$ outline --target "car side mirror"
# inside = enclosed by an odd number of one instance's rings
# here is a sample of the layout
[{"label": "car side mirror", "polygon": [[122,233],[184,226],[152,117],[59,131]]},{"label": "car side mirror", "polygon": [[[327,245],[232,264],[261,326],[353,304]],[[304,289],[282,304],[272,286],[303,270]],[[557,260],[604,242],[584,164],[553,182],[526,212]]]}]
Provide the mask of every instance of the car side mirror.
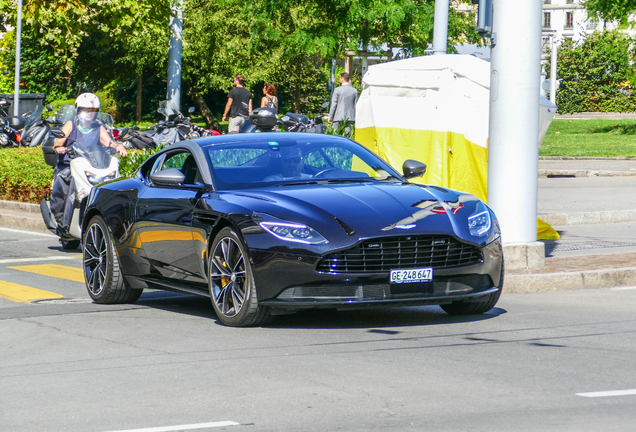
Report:
[{"label": "car side mirror", "polygon": [[406,160],[403,164],[402,168],[404,177],[407,179],[423,176],[427,168],[425,164],[415,160]]},{"label": "car side mirror", "polygon": [[195,112],[195,107],[191,106],[193,107],[191,107],[188,109],[188,113],[191,114]]},{"label": "car side mirror", "polygon": [[177,168],[170,168],[168,169],[162,170],[154,173],[150,175],[150,179],[153,183],[167,185],[173,185],[175,186],[184,183],[185,179],[185,175]]}]

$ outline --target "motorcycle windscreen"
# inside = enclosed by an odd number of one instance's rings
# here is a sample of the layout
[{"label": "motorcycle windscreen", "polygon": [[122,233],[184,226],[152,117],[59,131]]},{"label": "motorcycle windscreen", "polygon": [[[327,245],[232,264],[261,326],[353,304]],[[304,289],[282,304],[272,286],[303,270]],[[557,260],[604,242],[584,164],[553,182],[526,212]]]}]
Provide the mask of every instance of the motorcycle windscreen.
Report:
[{"label": "motorcycle windscreen", "polygon": [[109,151],[104,146],[99,143],[83,144],[76,143],[74,146],[80,155],[80,156],[85,158],[89,162],[93,168],[98,169],[104,169],[110,167],[110,159],[111,159]]}]

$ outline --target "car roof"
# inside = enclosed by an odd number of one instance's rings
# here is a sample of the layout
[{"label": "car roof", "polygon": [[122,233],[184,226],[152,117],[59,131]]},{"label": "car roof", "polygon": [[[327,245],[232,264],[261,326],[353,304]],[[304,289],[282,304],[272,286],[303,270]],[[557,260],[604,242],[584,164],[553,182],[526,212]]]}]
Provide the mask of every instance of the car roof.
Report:
[{"label": "car roof", "polygon": [[234,143],[265,142],[280,140],[286,140],[304,137],[310,139],[314,142],[342,140],[343,141],[351,141],[346,138],[340,136],[323,134],[295,132],[263,132],[259,133],[234,133],[209,137],[201,138],[194,140],[200,147],[208,147],[218,145]]}]

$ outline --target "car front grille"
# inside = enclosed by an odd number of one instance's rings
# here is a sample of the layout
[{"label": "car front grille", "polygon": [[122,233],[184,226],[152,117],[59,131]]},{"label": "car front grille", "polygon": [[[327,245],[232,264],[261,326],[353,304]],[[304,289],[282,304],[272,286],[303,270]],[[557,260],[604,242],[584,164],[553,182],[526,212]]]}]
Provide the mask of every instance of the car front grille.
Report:
[{"label": "car front grille", "polygon": [[463,243],[452,237],[438,235],[428,236],[404,236],[367,240],[349,249],[327,255],[317,265],[317,271],[335,274],[385,273],[393,269],[426,268],[441,269],[476,264],[481,262],[482,258],[479,248],[473,245]]}]

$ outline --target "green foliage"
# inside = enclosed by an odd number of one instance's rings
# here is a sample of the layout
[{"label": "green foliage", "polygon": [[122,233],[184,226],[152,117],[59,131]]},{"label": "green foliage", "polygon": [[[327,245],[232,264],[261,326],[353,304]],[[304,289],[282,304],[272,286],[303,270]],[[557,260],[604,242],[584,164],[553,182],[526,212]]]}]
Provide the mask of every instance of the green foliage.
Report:
[{"label": "green foliage", "polygon": [[164,146],[160,146],[154,149],[138,150],[128,150],[128,155],[124,157],[120,157],[119,165],[119,169],[121,177],[132,176],[136,172],[140,165],[144,162],[151,156],[157,152],[164,148]]},{"label": "green foliage", "polygon": [[45,164],[41,147],[21,147],[17,148],[6,148],[0,149],[0,199],[14,201],[34,203],[39,203],[43,198],[47,198],[50,194],[51,184],[53,176],[53,169],[49,166]]},{"label": "green foliage", "polygon": [[[636,111],[636,94],[632,84],[634,75],[634,69],[631,63],[634,57],[634,41],[618,31],[606,31],[604,32],[595,32],[578,45],[570,39],[565,39],[559,48],[558,55],[558,79],[562,81],[557,94],[557,105],[560,113],[583,112],[627,112]],[[546,70],[551,70],[548,63]]]},{"label": "green foliage", "polygon": [[627,21],[628,16],[632,13],[636,12],[636,0],[583,0],[583,6],[588,10],[588,16],[598,16],[607,21]]}]

